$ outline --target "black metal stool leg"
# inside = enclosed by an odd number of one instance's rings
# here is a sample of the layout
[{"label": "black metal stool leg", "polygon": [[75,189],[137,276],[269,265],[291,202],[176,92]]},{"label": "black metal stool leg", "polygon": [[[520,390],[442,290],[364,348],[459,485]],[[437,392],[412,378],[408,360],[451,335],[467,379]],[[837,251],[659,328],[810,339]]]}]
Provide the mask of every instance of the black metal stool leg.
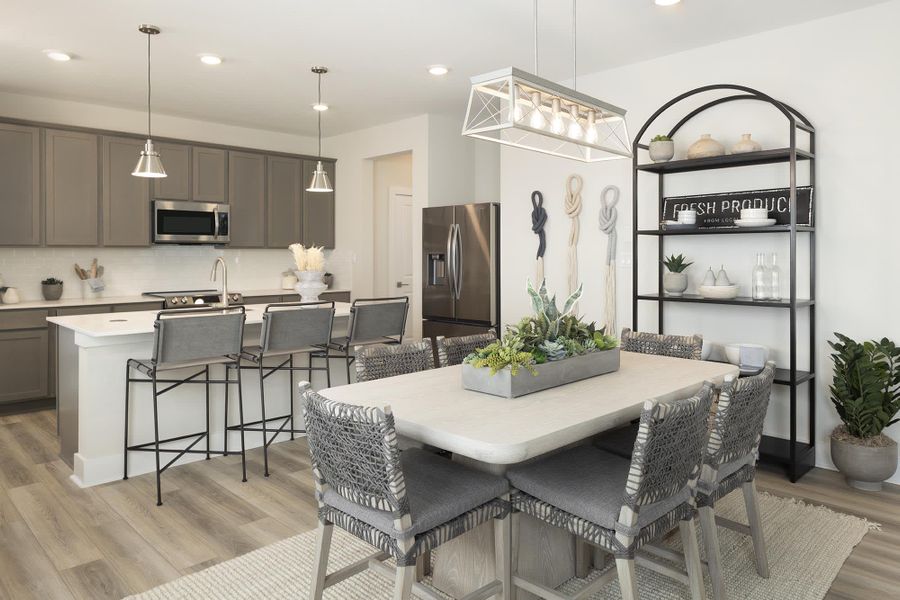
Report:
[{"label": "black metal stool leg", "polygon": [[206,445],[206,460],[210,460],[210,428],[209,424],[210,414],[210,394],[209,371],[209,365],[207,365],[204,371],[204,375],[206,380],[205,385],[205,390],[206,396],[205,400],[206,404],[205,408],[206,440],[205,438]]},{"label": "black metal stool leg", "polygon": [[123,480],[128,480],[128,442],[129,420],[129,407],[130,377],[130,365],[126,360],[125,395],[125,419],[123,453]]},{"label": "black metal stool leg", "polygon": [[158,405],[157,380],[155,370],[152,379],[153,406],[154,416],[154,439],[156,471],[157,506],[162,506],[161,493],[161,476],[160,463],[159,432]]},{"label": "black metal stool leg", "polygon": [[228,425],[229,409],[229,404],[230,372],[228,365],[225,365],[225,374],[224,418],[224,441],[223,456],[228,456],[229,424]]},{"label": "black metal stool leg", "polygon": [[[324,359],[325,363],[326,371],[326,375],[327,387],[331,388],[330,365],[330,360],[327,353]],[[312,355],[310,355],[310,360],[312,360]]]},{"label": "black metal stool leg", "polygon": [[246,469],[245,436],[244,429],[244,416],[243,409],[242,386],[242,377],[239,362],[235,366],[237,373],[238,399],[239,406],[240,430],[241,448],[242,470],[242,482],[247,482]]},{"label": "black metal stool leg", "polygon": [[[267,426],[265,402],[263,357],[260,354],[259,367],[259,378],[260,392],[261,414],[262,421],[261,425],[264,460],[264,476],[269,477],[268,460],[268,443]],[[242,419],[242,426],[243,424],[243,417]]]},{"label": "black metal stool leg", "polygon": [[[291,431],[290,434],[290,439],[295,440],[294,428],[295,430],[294,421],[293,394],[293,382],[294,380],[293,375],[294,357],[292,353],[289,358],[289,394],[290,426]],[[309,374],[310,380],[312,376],[312,372],[310,369]],[[310,359],[310,367],[311,365],[311,357]]]},{"label": "black metal stool leg", "polygon": [[351,382],[350,367],[349,342],[348,341],[348,345],[345,350],[346,372],[347,374],[348,384],[353,383]]}]

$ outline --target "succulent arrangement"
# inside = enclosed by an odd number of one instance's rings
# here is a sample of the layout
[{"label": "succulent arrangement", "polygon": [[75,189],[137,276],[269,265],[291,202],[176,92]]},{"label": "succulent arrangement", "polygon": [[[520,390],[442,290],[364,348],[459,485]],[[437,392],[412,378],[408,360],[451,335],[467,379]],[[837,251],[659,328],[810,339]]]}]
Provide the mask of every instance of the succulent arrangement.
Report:
[{"label": "succulent arrangement", "polygon": [[509,366],[513,377],[523,368],[534,374],[538,373],[533,366],[593,352],[611,349],[619,344],[616,338],[607,334],[603,328],[597,329],[595,323],[587,323],[573,313],[574,307],[583,294],[582,285],[566,299],[560,311],[555,295],[549,297],[545,280],[537,291],[528,280],[527,291],[531,299],[534,315],[522,318],[515,326],[509,326],[501,339],[469,355],[464,362],[477,368],[489,367],[492,374]]},{"label": "succulent arrangement", "polygon": [[43,285],[59,285],[63,283],[62,281],[54,277],[50,277],[41,281],[42,286]]},{"label": "succulent arrangement", "polygon": [[657,135],[651,139],[651,142],[661,142],[672,141],[672,138],[666,135]]},{"label": "succulent arrangement", "polygon": [[694,263],[690,262],[687,262],[683,254],[675,255],[674,254],[665,258],[662,262],[667,269],[672,273],[681,273]]}]

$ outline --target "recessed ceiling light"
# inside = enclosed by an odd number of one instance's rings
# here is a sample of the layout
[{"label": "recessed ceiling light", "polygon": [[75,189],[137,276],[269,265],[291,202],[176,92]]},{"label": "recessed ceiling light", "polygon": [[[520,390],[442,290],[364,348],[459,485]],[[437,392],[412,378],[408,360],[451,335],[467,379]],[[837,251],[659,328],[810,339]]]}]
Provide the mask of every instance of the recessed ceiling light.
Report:
[{"label": "recessed ceiling light", "polygon": [[441,76],[446,74],[449,72],[449,68],[445,66],[441,65],[434,65],[428,68],[429,73],[436,76]]},{"label": "recessed ceiling light", "polygon": [[222,63],[222,58],[216,55],[212,54],[200,54],[200,61],[207,65],[218,65]]},{"label": "recessed ceiling light", "polygon": [[59,62],[65,62],[71,60],[71,55],[67,53],[61,51],[55,50],[44,50],[45,55],[52,60]]},{"label": "recessed ceiling light", "polygon": [[682,0],[655,0],[655,4],[661,6],[669,6],[677,4]]},{"label": "recessed ceiling light", "polygon": [[314,110],[322,112],[323,111],[327,111],[329,108],[328,104],[322,103],[316,103],[311,106]]}]

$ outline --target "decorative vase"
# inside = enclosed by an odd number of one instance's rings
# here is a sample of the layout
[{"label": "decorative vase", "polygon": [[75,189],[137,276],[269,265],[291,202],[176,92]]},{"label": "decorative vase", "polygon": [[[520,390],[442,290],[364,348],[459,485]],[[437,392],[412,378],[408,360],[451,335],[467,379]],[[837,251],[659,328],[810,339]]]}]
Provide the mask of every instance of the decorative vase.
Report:
[{"label": "decorative vase", "polygon": [[333,274],[329,273],[325,273],[323,280],[323,283],[330,288],[333,284]]},{"label": "decorative vase", "polygon": [[752,152],[756,152],[762,150],[762,146],[756,141],[751,139],[751,134],[747,133],[748,134],[742,134],[741,140],[734,144],[731,149],[731,154],[740,154]]},{"label": "decorative vase", "polygon": [[863,446],[848,440],[839,438],[833,433],[830,439],[832,460],[837,468],[845,475],[848,485],[857,489],[868,491],[878,491],[882,489],[884,481],[891,477],[896,471],[898,463],[898,448],[897,443],[889,439],[891,444],[883,446]]},{"label": "decorative vase", "polygon": [[678,273],[666,272],[663,277],[663,285],[665,293],[670,296],[682,296],[688,286],[688,279],[686,273]]},{"label": "decorative vase", "polygon": [[319,295],[329,287],[322,281],[325,275],[325,271],[294,271],[300,281],[294,289],[301,295],[301,301],[306,302],[313,302],[318,301]]},{"label": "decorative vase", "polygon": [[702,134],[700,138],[690,146],[687,152],[687,157],[691,159],[720,156],[725,155],[725,147],[719,142],[711,137],[711,134]]},{"label": "decorative vase", "polygon": [[649,145],[649,156],[653,162],[666,162],[670,160],[674,157],[674,143],[671,139],[667,141],[651,141]]},{"label": "decorative vase", "polygon": [[2,300],[4,304],[15,304],[20,303],[21,299],[17,288],[11,287],[7,287],[3,295]]},{"label": "decorative vase", "polygon": [[50,301],[56,301],[60,299],[63,291],[63,286],[62,282],[57,284],[42,284],[42,294],[45,300]]}]

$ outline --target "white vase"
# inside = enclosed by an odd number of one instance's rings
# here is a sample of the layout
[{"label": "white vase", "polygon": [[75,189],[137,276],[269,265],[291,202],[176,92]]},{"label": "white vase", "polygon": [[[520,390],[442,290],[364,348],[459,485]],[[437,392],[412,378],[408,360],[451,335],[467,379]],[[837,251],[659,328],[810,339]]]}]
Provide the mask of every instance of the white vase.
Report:
[{"label": "white vase", "polygon": [[653,162],[666,162],[670,160],[674,157],[674,143],[671,139],[667,141],[651,141],[649,145],[649,156]]},{"label": "white vase", "polygon": [[734,144],[731,149],[732,154],[739,154],[759,151],[763,149],[760,144],[754,140],[751,139],[751,134],[747,133],[748,134],[742,134],[741,140]]},{"label": "white vase", "polygon": [[8,287],[4,293],[2,298],[3,304],[15,304],[20,303],[21,299],[17,288],[12,287]]},{"label": "white vase", "polygon": [[678,273],[666,272],[663,277],[663,285],[665,293],[670,296],[682,296],[688,286],[688,279],[686,273]]},{"label": "white vase", "polygon": [[301,301],[306,302],[313,302],[318,301],[319,295],[329,287],[323,283],[325,271],[294,271],[300,281],[294,289],[301,295]]},{"label": "white vase", "polygon": [[700,138],[690,146],[687,153],[687,157],[691,159],[720,156],[725,155],[725,147],[719,142],[712,138],[710,134],[702,134]]}]

